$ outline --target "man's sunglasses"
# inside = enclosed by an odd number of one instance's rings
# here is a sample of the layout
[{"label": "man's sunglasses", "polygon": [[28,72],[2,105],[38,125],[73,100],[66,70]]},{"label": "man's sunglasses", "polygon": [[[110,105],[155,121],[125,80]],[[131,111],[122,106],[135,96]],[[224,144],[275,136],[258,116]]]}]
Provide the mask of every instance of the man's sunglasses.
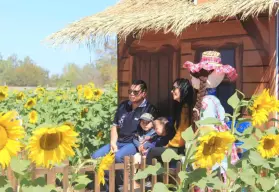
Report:
[{"label": "man's sunglasses", "polygon": [[128,94],[132,94],[136,96],[140,94],[141,90],[128,90]]}]

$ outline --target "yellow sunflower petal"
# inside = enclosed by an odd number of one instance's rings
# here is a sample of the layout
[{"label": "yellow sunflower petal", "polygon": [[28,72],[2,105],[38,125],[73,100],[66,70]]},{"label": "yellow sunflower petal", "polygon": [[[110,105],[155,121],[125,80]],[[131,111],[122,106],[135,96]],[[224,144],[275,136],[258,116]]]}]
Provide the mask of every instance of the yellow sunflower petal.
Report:
[{"label": "yellow sunflower petal", "polygon": [[[56,127],[36,129],[33,134],[29,141],[28,147],[29,151],[29,158],[38,166],[42,166],[47,168],[51,168],[55,163],[60,163],[70,156],[74,156],[74,151],[73,149],[76,145],[78,135],[70,126],[66,125],[63,125]],[[37,157],[39,152],[40,158]]]}]

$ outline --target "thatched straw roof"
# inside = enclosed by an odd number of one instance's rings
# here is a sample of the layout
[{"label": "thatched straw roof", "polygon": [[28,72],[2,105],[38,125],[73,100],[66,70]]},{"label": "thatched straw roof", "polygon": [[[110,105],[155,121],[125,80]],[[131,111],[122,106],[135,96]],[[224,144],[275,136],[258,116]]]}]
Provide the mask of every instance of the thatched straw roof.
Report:
[{"label": "thatched straw roof", "polygon": [[118,35],[123,38],[127,37],[130,34],[136,32],[140,34],[150,30],[157,32],[162,29],[165,33],[171,32],[179,36],[186,28],[192,24],[211,21],[213,19],[219,18],[220,20],[224,20],[230,17],[240,16],[240,19],[245,19],[250,16],[254,17],[261,13],[265,12],[271,15],[278,9],[278,3],[274,0],[210,0],[209,2],[195,5],[187,0],[123,0],[115,5],[99,13],[82,19],[69,25],[63,29],[51,35],[48,39],[55,44],[70,43],[70,42],[79,43],[90,40],[91,41],[102,40],[108,37]]}]

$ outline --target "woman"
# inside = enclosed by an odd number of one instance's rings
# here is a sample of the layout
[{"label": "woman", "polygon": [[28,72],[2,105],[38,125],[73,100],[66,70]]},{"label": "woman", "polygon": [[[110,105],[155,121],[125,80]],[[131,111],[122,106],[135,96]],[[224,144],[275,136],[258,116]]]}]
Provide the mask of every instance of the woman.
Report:
[{"label": "woman", "polygon": [[163,152],[168,148],[166,147],[173,149],[176,153],[180,154],[184,153],[185,143],[181,135],[183,131],[185,131],[191,124],[191,113],[193,106],[193,97],[194,93],[193,88],[189,80],[181,78],[182,79],[176,79],[173,84],[173,88],[171,92],[173,97],[174,102],[173,111],[173,120],[174,126],[168,134],[169,141],[167,145],[163,147],[157,147],[150,149],[147,155],[146,159],[146,163],[151,166],[152,162],[152,159],[155,158],[159,161],[162,162],[161,156]]}]

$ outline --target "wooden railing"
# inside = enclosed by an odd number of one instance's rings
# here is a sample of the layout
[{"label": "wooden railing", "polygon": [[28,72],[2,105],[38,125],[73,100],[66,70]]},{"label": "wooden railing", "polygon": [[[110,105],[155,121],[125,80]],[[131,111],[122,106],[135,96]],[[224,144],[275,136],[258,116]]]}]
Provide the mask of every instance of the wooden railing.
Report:
[{"label": "wooden railing", "polygon": [[[144,158],[141,159],[141,164],[134,164],[134,157],[124,157],[124,163],[116,164],[112,164],[109,170],[109,192],[115,192],[115,170],[123,170],[123,192],[135,192],[134,179],[133,181],[135,170],[138,169],[142,170],[146,168],[146,159]],[[67,192],[69,185],[69,176],[73,169],[70,167],[68,162],[63,165],[64,166],[58,167],[53,167],[52,169],[38,168],[34,168],[32,171],[32,180],[42,176],[45,176],[47,184],[51,184],[55,185],[56,174],[60,173],[63,174],[62,184],[63,186],[62,192]],[[166,185],[170,183],[169,175],[171,175],[180,183],[178,174],[181,170],[181,163],[177,162],[175,169],[169,168],[169,163],[164,163],[163,167],[164,167],[165,171],[163,175],[163,181]],[[97,173],[93,171],[93,165],[83,166],[79,171],[79,173],[94,174],[94,192],[100,192],[100,185],[99,185]],[[18,183],[11,169],[8,167],[6,171],[2,171],[2,175],[6,175],[11,183],[12,186],[15,192],[18,184]],[[145,192],[145,179],[140,179],[140,187],[138,190],[142,192]],[[152,176],[151,183],[152,181],[152,189],[157,181],[157,176]],[[152,163],[154,166],[157,162],[157,159],[153,159]],[[84,189],[79,191],[85,191]]]}]

